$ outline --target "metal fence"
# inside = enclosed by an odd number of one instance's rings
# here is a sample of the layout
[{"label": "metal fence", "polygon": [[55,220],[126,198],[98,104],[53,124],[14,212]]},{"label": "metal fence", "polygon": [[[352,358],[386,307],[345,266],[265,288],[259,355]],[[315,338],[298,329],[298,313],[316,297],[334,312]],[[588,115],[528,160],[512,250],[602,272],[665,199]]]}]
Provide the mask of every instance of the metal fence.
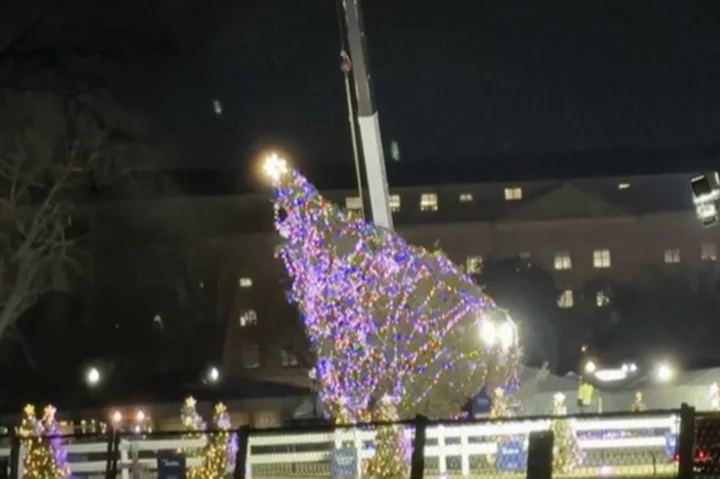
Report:
[{"label": "metal fence", "polygon": [[[429,421],[423,418],[406,422],[363,424],[348,427],[298,426],[273,429],[253,429],[244,427],[234,431],[237,447],[227,459],[225,474],[236,479],[365,478],[402,479],[465,477],[469,478],[626,477],[690,478],[695,476],[720,477],[720,414],[696,413],[690,406],[675,410],[595,415],[526,417],[498,420]],[[74,435],[64,436],[71,473],[89,477],[125,479],[164,477],[171,468],[175,477],[180,477],[179,468],[196,468],[202,466],[204,449],[223,432],[156,432],[141,434],[110,430],[106,435]],[[23,478],[23,447],[17,437],[0,438],[0,458],[6,458],[11,478]]]}]

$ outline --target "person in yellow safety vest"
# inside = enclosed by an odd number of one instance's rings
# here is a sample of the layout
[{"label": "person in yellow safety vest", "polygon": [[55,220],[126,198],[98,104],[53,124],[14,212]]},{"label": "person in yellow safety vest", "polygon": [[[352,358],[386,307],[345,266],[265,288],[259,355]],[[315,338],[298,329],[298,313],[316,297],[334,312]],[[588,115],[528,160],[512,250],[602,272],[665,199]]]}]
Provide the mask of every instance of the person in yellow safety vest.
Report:
[{"label": "person in yellow safety vest", "polygon": [[594,388],[593,385],[581,379],[578,389],[577,395],[578,403],[578,407],[581,413],[587,412],[591,406],[594,392]]}]

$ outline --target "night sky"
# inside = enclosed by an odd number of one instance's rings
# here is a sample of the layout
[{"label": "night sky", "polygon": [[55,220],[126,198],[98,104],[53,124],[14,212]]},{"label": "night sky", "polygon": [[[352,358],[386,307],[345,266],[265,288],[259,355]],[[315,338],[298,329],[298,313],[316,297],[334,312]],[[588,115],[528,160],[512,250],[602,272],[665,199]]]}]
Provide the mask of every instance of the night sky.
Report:
[{"label": "night sky", "polygon": [[[365,0],[364,7],[377,104],[387,152],[391,139],[399,142],[401,161],[390,165],[391,180],[416,176],[422,171],[451,170],[480,181],[499,171],[520,175],[558,155],[565,158],[546,174],[602,174],[610,167],[602,155],[576,155],[568,152],[626,150],[639,151],[632,169],[651,172],[659,166],[655,151],[680,151],[716,145],[720,124],[720,6],[709,2],[576,0],[572,1],[508,0],[443,2],[414,0]],[[149,116],[180,145],[176,166],[199,168],[231,168],[243,171],[264,147],[278,145],[287,150],[302,168],[316,173],[345,168],[352,168],[344,88],[339,65],[340,42],[335,1],[123,0],[102,1],[70,0],[59,2],[42,35],[58,40],[94,44],[121,43],[131,54],[113,70],[102,70],[120,100]],[[13,28],[23,24],[46,2],[35,0],[1,13],[4,39],[13,37]],[[696,167],[685,160],[664,160],[679,169]],[[222,115],[214,114],[213,99],[222,103]]]}]

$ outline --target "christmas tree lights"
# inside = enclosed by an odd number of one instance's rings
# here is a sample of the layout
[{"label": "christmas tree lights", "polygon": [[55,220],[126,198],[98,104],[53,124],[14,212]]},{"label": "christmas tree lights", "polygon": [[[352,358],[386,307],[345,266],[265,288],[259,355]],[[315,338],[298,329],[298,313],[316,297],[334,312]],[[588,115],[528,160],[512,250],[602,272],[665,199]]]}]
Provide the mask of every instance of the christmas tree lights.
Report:
[{"label": "christmas tree lights", "polygon": [[431,252],[408,244],[397,234],[374,226],[326,201],[307,180],[277,157],[273,157],[265,167],[275,190],[275,227],[284,241],[277,251],[294,283],[288,297],[299,306],[309,340],[318,358],[315,369],[320,397],[329,413],[336,416],[344,409],[352,412],[351,422],[366,421],[372,417],[370,405],[386,395],[395,399],[398,413],[403,419],[421,413],[435,417],[456,416],[487,381],[503,386],[512,379],[520,357],[514,327],[489,298],[440,251]]},{"label": "christmas tree lights", "polygon": [[21,425],[17,429],[18,435],[21,439],[26,450],[23,460],[24,471],[23,479],[63,479],[70,476],[70,471],[67,462],[67,456],[55,417],[55,408],[49,405],[45,408],[42,419],[37,419],[34,405],[28,404],[24,409]]},{"label": "christmas tree lights", "polygon": [[568,472],[578,465],[581,459],[581,454],[577,437],[569,420],[565,417],[567,414],[567,407],[565,404],[565,395],[559,392],[553,396],[553,418],[551,424],[551,429],[554,435],[553,470],[557,472]]},{"label": "christmas tree lights", "polygon": [[227,470],[228,454],[230,435],[230,428],[227,410],[226,406],[222,403],[217,403],[214,409],[213,421],[214,431],[209,435],[207,447],[205,447],[202,468],[202,472],[200,476],[204,479],[220,479],[225,478]]},{"label": "christmas tree lights", "polygon": [[[192,397],[188,397],[185,401],[181,409],[181,419],[183,427],[186,432],[183,436],[184,439],[192,439],[196,440],[202,438],[206,429],[206,426],[202,418],[198,413],[196,407],[197,401]],[[202,478],[202,467],[197,466],[187,468],[187,479]],[[181,451],[189,458],[202,456],[202,449],[198,448],[191,448]]]},{"label": "christmas tree lights", "polygon": [[[400,479],[409,477],[410,469],[410,444],[404,434],[404,427],[396,425],[383,425],[377,427],[375,438],[375,451],[367,464],[367,475],[374,479]],[[396,421],[398,416],[395,406],[396,401],[392,400],[389,396],[383,396],[378,402],[373,419],[377,422],[382,422],[386,423]]]}]

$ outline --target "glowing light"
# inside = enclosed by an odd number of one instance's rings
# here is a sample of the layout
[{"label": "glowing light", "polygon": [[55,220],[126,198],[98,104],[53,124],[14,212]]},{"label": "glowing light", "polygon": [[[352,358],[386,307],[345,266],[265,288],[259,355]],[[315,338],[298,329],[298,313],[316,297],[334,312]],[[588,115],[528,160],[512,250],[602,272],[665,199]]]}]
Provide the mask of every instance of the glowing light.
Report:
[{"label": "glowing light", "polygon": [[142,410],[138,410],[135,418],[138,423],[139,423],[143,422],[146,418],[146,414]]},{"label": "glowing light", "polygon": [[656,370],[656,380],[662,383],[667,383],[674,379],[676,373],[673,367],[668,363],[662,362],[657,365]]},{"label": "glowing light", "polygon": [[490,320],[483,318],[480,324],[479,333],[481,341],[487,346],[492,346],[495,344],[497,337],[496,329],[494,323]]},{"label": "glowing light", "polygon": [[111,418],[112,422],[116,425],[122,422],[123,417],[121,412],[117,410],[113,412]]},{"label": "glowing light", "polygon": [[596,372],[597,368],[596,364],[591,360],[589,360],[585,363],[584,367],[584,371],[588,374],[592,374]]},{"label": "glowing light", "polygon": [[93,387],[99,384],[101,378],[101,374],[99,370],[95,367],[90,367],[86,373],[86,381],[89,386]]},{"label": "glowing light", "polygon": [[288,173],[288,166],[286,160],[273,153],[267,157],[263,166],[263,170],[268,177],[275,182],[279,181],[280,178]]},{"label": "glowing light", "polygon": [[219,379],[220,377],[220,373],[217,367],[212,367],[208,370],[207,377],[208,381],[212,383],[216,383]]}]

